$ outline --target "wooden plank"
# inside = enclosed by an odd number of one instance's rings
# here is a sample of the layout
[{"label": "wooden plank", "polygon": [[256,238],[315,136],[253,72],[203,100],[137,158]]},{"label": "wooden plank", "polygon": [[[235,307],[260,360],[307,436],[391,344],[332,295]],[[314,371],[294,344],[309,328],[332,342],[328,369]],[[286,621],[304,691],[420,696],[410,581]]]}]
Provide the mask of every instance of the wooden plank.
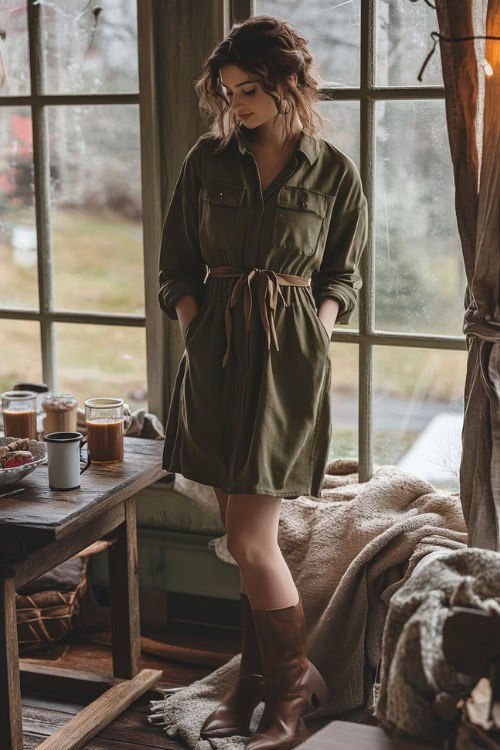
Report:
[{"label": "wooden plank", "polygon": [[[139,471],[161,465],[163,446],[163,441],[140,438],[125,437],[124,444],[124,460],[114,464],[95,464],[82,475],[82,486],[79,491],[87,489],[100,491],[102,483],[108,478],[111,484],[115,483],[117,477],[124,480],[131,478]],[[22,496],[18,495],[11,498],[2,498],[0,505],[0,520],[3,520],[3,514],[8,513],[11,506],[14,510],[18,505],[23,505],[30,496],[30,493],[38,493],[30,499],[39,502],[39,492],[46,491],[48,495],[58,499],[65,495],[71,498],[78,493],[74,490],[52,490],[48,487],[47,478],[48,468],[47,464],[42,464],[13,488],[16,489],[23,485],[26,489]],[[90,481],[84,485],[83,479]]]},{"label": "wooden plank", "polygon": [[74,535],[52,543],[32,552],[28,558],[0,565],[0,576],[14,577],[15,589],[19,588],[30,581],[55,567],[92,542],[111,532],[125,520],[125,514],[124,503],[118,505],[105,512],[101,516],[75,531]]},{"label": "wooden plank", "polygon": [[2,750],[22,750],[23,744],[20,681],[18,669],[19,662],[18,653],[17,624],[14,583],[12,579],[0,580],[0,676],[0,736]]},{"label": "wooden plank", "polygon": [[[173,747],[172,742],[161,730],[156,729],[152,731],[151,725],[147,722],[146,714],[130,708],[114,720],[111,728],[105,728],[85,745],[85,750],[157,750]],[[24,750],[31,748],[35,750],[54,730],[68,721],[73,717],[66,712],[48,711],[27,708],[23,701]],[[176,744],[174,750],[183,750],[182,745]]]},{"label": "wooden plank", "polygon": [[98,696],[114,685],[124,681],[115,677],[111,672],[90,672],[73,669],[56,667],[52,665],[43,664],[43,665],[32,662],[26,662],[21,658],[19,663],[20,679],[22,693],[28,690],[57,693],[81,697]]},{"label": "wooden plank", "polygon": [[[122,499],[138,492],[163,476],[165,472],[157,465],[145,466],[141,461],[137,467],[128,467],[134,470],[112,476],[103,474],[95,476],[93,485],[66,492],[53,490],[43,485],[31,488],[31,498],[28,494],[2,498],[0,504],[0,531],[5,538],[10,538],[11,530],[19,527],[25,532],[25,536],[40,537],[45,531],[45,538],[50,538],[47,532],[62,526],[78,517],[90,507],[101,505],[112,496],[120,492]],[[42,466],[40,472],[47,468]],[[55,538],[54,532],[51,538]],[[30,492],[28,487],[26,493]]]},{"label": "wooden plank", "polygon": [[[154,735],[149,734],[147,743],[141,742],[139,738],[136,742],[137,733],[135,732],[131,735],[129,734],[127,740],[117,739],[119,740],[111,739],[101,733],[96,737],[92,738],[85,746],[85,750],[173,750],[185,750],[185,745],[172,740],[166,741],[162,739],[161,733],[157,731]],[[37,750],[40,746],[40,737],[27,732],[24,736],[24,750]]]},{"label": "wooden plank", "polygon": [[140,696],[160,679],[162,675],[162,670],[143,669],[133,678],[112,687],[101,696],[87,706],[68,722],[59,728],[48,738],[38,746],[39,750],[75,750],[82,747],[89,739],[93,737]]},{"label": "wooden plank", "polygon": [[[108,508],[137,494],[151,483],[155,481],[163,473],[160,467],[154,467],[146,470],[140,474],[137,474],[134,480],[119,488],[115,486],[114,491],[106,493],[106,498],[100,501],[99,505],[93,503],[87,509],[85,515],[85,522],[98,516],[102,511],[102,505]],[[56,539],[61,539],[74,533],[80,522],[81,513],[78,517],[69,520],[59,526],[56,530]]]},{"label": "wooden plank", "polygon": [[109,568],[109,587],[111,611],[113,671],[116,677],[131,678],[139,672],[141,655],[138,567],[135,496],[125,502],[125,521],[118,529],[118,542],[110,548],[108,556]]},{"label": "wooden plank", "polygon": [[[20,677],[22,700],[22,705],[39,702],[42,695],[46,700],[48,696],[64,696],[64,707],[73,714],[78,713],[89,701],[93,700],[115,685],[128,681],[114,676],[111,671],[93,672],[79,669],[55,667],[53,664],[28,662],[20,658]],[[153,699],[161,696],[155,688],[150,693]],[[79,705],[68,703],[69,696],[74,700],[78,699]],[[39,698],[35,699],[29,697],[30,693],[38,694]]]}]

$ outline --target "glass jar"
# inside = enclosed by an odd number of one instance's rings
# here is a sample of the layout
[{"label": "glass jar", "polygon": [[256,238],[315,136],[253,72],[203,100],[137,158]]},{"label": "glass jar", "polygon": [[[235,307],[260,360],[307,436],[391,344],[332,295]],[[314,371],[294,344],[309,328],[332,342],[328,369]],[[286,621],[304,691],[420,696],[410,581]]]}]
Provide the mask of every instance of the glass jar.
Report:
[{"label": "glass jar", "polygon": [[19,390],[5,391],[1,396],[2,400],[3,423],[4,435],[6,437],[37,439],[37,395],[35,391]]},{"label": "glass jar", "polygon": [[87,429],[88,447],[91,454],[93,463],[114,463],[123,461],[124,453],[124,424],[125,420],[124,411],[124,400],[119,398],[106,398],[92,398],[85,400],[85,416]]},{"label": "glass jar", "polygon": [[77,413],[78,403],[76,398],[70,394],[51,394],[42,401],[42,408],[45,413],[43,420],[43,435],[45,436],[53,432],[77,432]]}]

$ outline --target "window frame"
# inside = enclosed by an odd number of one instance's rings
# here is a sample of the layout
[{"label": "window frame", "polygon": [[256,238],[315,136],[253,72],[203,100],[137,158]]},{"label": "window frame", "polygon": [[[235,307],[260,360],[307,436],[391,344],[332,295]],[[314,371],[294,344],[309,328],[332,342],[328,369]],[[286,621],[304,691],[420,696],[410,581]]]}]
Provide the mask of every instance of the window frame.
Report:
[{"label": "window frame", "polygon": [[[436,335],[383,331],[375,328],[375,240],[374,235],[375,159],[376,136],[375,129],[375,101],[445,99],[445,86],[385,87],[375,85],[376,57],[376,32],[377,0],[361,0],[360,37],[360,87],[323,87],[320,91],[320,99],[326,101],[360,101],[360,175],[368,206],[368,242],[360,264],[360,272],[364,283],[359,293],[359,329],[344,330],[334,326],[331,342],[358,344],[359,351],[358,384],[358,469],[360,482],[367,482],[373,476],[373,404],[374,382],[374,346],[394,346],[459,351],[467,351],[465,336]],[[234,20],[240,20],[255,14],[255,0],[230,0]]]},{"label": "window frame", "polygon": [[[39,309],[0,307],[0,319],[38,321],[40,326],[42,377],[52,392],[58,391],[57,350],[55,324],[60,322],[81,324],[129,326],[145,328],[147,357],[148,407],[151,412],[160,402],[161,391],[156,374],[158,370],[154,344],[159,334],[158,315],[153,315],[156,311],[156,298],[152,301],[146,290],[157,283],[157,248],[159,241],[157,227],[160,220],[159,192],[157,119],[155,110],[153,57],[151,53],[153,40],[151,0],[137,0],[137,49],[139,60],[139,89],[138,93],[70,94],[42,94],[45,75],[42,48],[42,28],[41,5],[33,5],[33,0],[26,0],[27,10],[31,94],[17,96],[0,96],[0,107],[24,106],[31,108],[32,124],[35,213],[37,238],[37,262]],[[100,105],[139,104],[144,247],[145,315],[54,310],[54,268],[51,223],[49,131],[47,106],[73,106],[80,104],[93,104]],[[146,139],[144,133],[152,136]]]},{"label": "window frame", "polygon": [[[26,0],[28,9],[31,94],[22,96],[0,96],[0,107],[30,106],[32,114],[38,269],[39,310],[0,307],[0,319],[39,321],[41,337],[42,378],[53,392],[57,390],[55,322],[144,327],[146,336],[148,410],[162,417],[166,412],[167,391],[166,384],[171,383],[176,367],[166,362],[165,351],[171,354],[174,349],[165,346],[165,322],[157,302],[158,258],[162,220],[161,136],[156,83],[160,65],[155,52],[159,34],[168,32],[154,28],[154,0],[137,0],[139,92],[129,94],[95,94],[49,95],[41,93],[43,66],[40,5],[33,5],[33,0]],[[139,104],[144,251],[145,315],[54,311],[54,288],[50,204],[50,175],[47,106],[77,104]],[[373,473],[373,424],[374,346],[415,347],[466,351],[466,336],[435,335],[382,331],[375,328],[375,250],[374,243],[375,101],[445,99],[445,86],[400,87],[381,87],[375,85],[376,0],[361,0],[360,57],[360,87],[321,88],[321,100],[360,101],[360,174],[368,206],[369,221],[367,246],[361,262],[360,271],[364,282],[359,294],[359,329],[344,330],[335,327],[330,341],[357,344],[359,348],[358,440],[359,482],[368,481]],[[219,24],[222,19],[226,33],[233,22],[254,15],[255,0],[215,0],[212,13]]]}]

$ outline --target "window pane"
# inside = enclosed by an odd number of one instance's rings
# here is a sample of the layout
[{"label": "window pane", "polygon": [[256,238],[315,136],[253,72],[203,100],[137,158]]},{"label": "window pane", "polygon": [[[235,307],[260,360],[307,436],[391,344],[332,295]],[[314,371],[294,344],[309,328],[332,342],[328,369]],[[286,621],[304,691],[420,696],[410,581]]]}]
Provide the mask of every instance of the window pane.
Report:
[{"label": "window pane", "polygon": [[355,101],[329,101],[321,101],[319,108],[323,117],[328,118],[331,122],[325,121],[320,135],[349,156],[360,170],[360,115],[359,102]]},{"label": "window pane", "polygon": [[376,244],[376,328],[384,330],[394,330],[447,335],[462,335],[466,280],[460,241],[456,224],[454,184],[443,101],[437,100],[417,101],[378,101],[375,108],[377,133],[376,144],[375,228]]},{"label": "window pane", "polygon": [[299,33],[306,37],[308,46],[316,59],[323,85],[338,87],[358,87],[360,82],[360,0],[312,0],[308,2],[283,0],[254,0],[254,15],[264,14],[278,17],[293,24]]},{"label": "window pane", "polygon": [[456,492],[459,487],[459,470],[461,455],[461,436],[463,421],[463,389],[465,380],[467,351],[451,351],[432,349],[377,346],[374,355],[374,464],[394,464],[424,479],[440,489]]},{"label": "window pane", "polygon": [[359,347],[355,344],[333,342],[330,346],[332,362],[332,378],[331,401],[332,423],[332,440],[329,459],[348,457],[358,458],[358,406],[359,390],[358,383],[359,361]]},{"label": "window pane", "polygon": [[[16,0],[2,0],[1,9],[1,27],[5,34],[5,39],[0,38],[0,52],[3,63],[3,67],[0,60],[0,96],[28,95],[31,90],[29,63],[29,51],[27,21],[27,2]],[[6,77],[2,86],[2,76],[2,69]]]},{"label": "window pane", "polygon": [[5,108],[1,110],[0,129],[0,307],[38,308],[37,253],[37,239],[34,200],[34,183],[31,112],[25,107]]},{"label": "window pane", "polygon": [[430,35],[431,31],[438,30],[435,12],[424,2],[408,2],[408,0],[378,0],[377,4],[376,33],[376,86],[425,86],[434,85],[443,86],[439,43],[424,70],[422,82],[418,81],[418,75],[424,61],[435,43]]},{"label": "window pane", "polygon": [[55,305],[57,309],[144,314],[144,289],[139,120],[137,105],[55,106],[49,108],[51,180],[55,287]]},{"label": "window pane", "polygon": [[[330,142],[350,157],[359,169],[360,165],[360,117],[359,102],[353,101],[321,101],[320,110],[323,117],[327,117],[331,122],[324,122],[320,135]],[[350,323],[342,328],[348,330],[359,328],[359,302]]]},{"label": "window pane", "polygon": [[67,0],[56,2],[52,0],[37,0],[42,7],[43,51],[46,69],[46,93],[55,94],[138,92],[137,32],[136,0],[102,0],[98,4],[76,0]]},{"label": "window pane", "polygon": [[58,323],[56,329],[58,356],[59,392],[71,393],[78,399],[79,405],[83,409],[85,399],[92,397],[116,397],[123,398],[133,412],[136,408],[147,408],[146,345],[145,329],[141,327],[111,326],[80,324]]},{"label": "window pane", "polygon": [[0,392],[12,389],[14,384],[20,382],[42,382],[42,375],[40,345],[40,326],[39,322],[4,319],[0,319],[0,351],[9,355],[0,357]]}]

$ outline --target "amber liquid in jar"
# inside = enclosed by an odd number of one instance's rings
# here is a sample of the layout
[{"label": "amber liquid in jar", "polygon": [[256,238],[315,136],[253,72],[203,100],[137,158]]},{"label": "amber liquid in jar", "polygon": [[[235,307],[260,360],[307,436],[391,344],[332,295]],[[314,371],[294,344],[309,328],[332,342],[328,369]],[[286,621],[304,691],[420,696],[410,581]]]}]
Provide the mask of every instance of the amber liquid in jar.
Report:
[{"label": "amber liquid in jar", "polygon": [[123,461],[124,455],[124,419],[117,417],[96,417],[86,421],[87,428],[88,446],[90,451],[93,463],[113,463]]},{"label": "amber liquid in jar", "polygon": [[25,438],[36,439],[37,435],[36,416],[36,410],[28,410],[24,411],[16,410],[9,410],[7,409],[3,411],[4,427],[4,432],[5,436],[11,436],[17,438]]}]

